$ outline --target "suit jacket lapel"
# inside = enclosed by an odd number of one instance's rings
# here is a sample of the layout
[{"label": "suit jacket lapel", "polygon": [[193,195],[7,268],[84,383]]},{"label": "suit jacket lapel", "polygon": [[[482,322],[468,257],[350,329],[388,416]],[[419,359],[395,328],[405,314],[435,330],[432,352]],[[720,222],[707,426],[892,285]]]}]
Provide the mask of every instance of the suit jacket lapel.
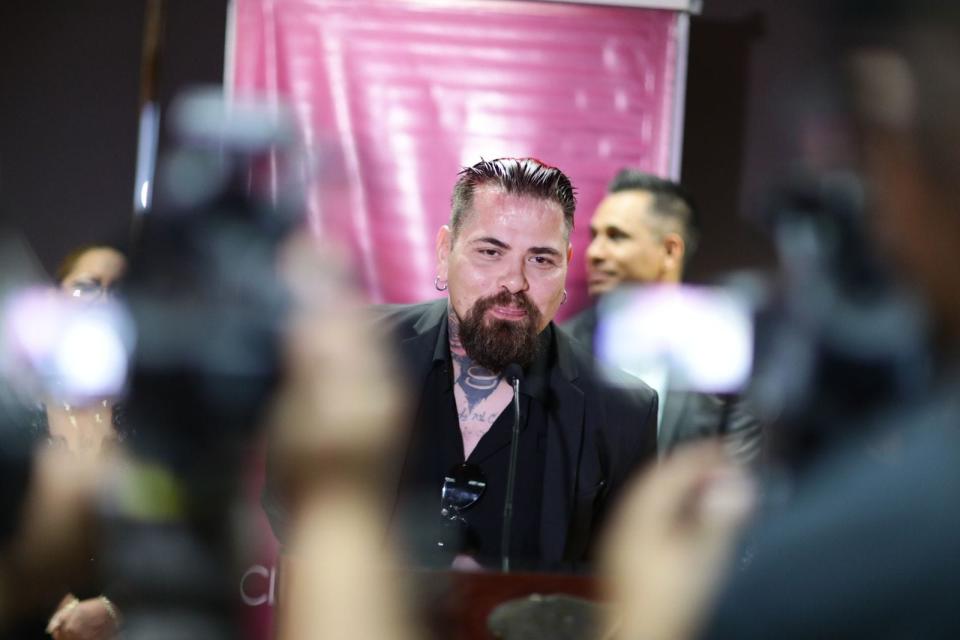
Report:
[{"label": "suit jacket lapel", "polygon": [[[445,299],[429,307],[414,325],[415,334],[402,340],[398,348],[398,356],[408,375],[408,391],[417,404],[412,407],[414,417],[419,413],[419,403],[423,401],[422,392],[431,369],[435,347],[442,327],[441,322],[446,319],[447,304]],[[397,507],[401,480],[408,453],[413,437],[411,430],[405,437],[405,442],[401,447],[397,462],[387,473],[388,489],[392,505],[391,511],[394,515]],[[417,429],[417,424],[410,424],[411,429]]]},{"label": "suit jacket lapel", "polygon": [[546,564],[555,564],[564,560],[569,529],[576,499],[584,426],[584,394],[573,382],[578,374],[563,339],[559,337],[555,339],[557,353],[557,365],[551,373],[548,406],[548,431],[545,456],[540,529],[541,555]]},{"label": "suit jacket lapel", "polygon": [[421,390],[426,377],[430,371],[439,334],[443,328],[442,323],[447,319],[447,307],[446,300],[442,299],[430,305],[421,317],[414,324],[414,335],[401,341],[399,348],[401,361],[407,368],[412,377],[411,391]]},{"label": "suit jacket lapel", "polygon": [[679,437],[679,429],[684,415],[689,408],[691,397],[689,392],[667,390],[665,394],[663,412],[657,440],[659,454],[664,456],[675,444]]}]

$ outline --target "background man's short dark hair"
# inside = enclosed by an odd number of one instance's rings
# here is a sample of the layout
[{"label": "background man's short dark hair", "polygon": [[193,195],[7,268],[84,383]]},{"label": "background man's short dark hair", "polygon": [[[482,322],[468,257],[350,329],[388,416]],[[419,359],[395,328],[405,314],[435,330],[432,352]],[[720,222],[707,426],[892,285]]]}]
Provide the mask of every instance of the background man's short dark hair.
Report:
[{"label": "background man's short dark hair", "polygon": [[608,186],[608,193],[612,194],[632,190],[650,192],[654,198],[653,211],[659,216],[672,219],[679,223],[680,231],[685,247],[685,261],[692,257],[698,245],[700,232],[696,205],[689,193],[675,182],[631,168],[623,168],[613,179]]}]

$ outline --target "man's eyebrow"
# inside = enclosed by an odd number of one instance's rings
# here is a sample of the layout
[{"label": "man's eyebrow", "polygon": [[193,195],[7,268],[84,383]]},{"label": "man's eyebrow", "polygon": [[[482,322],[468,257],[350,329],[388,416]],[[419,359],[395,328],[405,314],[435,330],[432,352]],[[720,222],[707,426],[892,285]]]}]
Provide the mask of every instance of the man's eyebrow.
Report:
[{"label": "man's eyebrow", "polygon": [[619,234],[627,237],[631,237],[631,234],[626,231],[620,227],[616,225],[608,225],[605,230],[608,235],[612,233]]},{"label": "man's eyebrow", "polygon": [[544,254],[550,255],[558,257],[562,256],[561,252],[555,248],[551,247],[532,247],[528,249],[528,253],[539,255]]},{"label": "man's eyebrow", "polygon": [[498,239],[493,237],[480,237],[482,238],[477,238],[471,241],[471,244],[491,244],[500,248],[505,249],[510,249],[509,245]]},{"label": "man's eyebrow", "polygon": [[[511,249],[510,245],[494,237],[481,237],[470,241],[471,244],[491,244],[499,248],[506,250]],[[527,251],[527,253],[539,255],[544,254],[560,257],[562,254],[558,249],[547,246],[542,247],[530,247]]]}]

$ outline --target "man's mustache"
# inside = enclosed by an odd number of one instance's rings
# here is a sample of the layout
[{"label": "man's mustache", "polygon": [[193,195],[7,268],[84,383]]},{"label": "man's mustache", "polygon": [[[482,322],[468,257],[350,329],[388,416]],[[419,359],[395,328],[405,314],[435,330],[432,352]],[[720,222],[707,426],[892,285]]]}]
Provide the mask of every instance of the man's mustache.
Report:
[{"label": "man's mustache", "polygon": [[536,317],[539,313],[539,311],[524,291],[513,293],[502,289],[499,293],[479,299],[475,304],[477,311],[481,313],[486,311],[494,306],[512,306],[520,308],[527,312],[528,317]]}]

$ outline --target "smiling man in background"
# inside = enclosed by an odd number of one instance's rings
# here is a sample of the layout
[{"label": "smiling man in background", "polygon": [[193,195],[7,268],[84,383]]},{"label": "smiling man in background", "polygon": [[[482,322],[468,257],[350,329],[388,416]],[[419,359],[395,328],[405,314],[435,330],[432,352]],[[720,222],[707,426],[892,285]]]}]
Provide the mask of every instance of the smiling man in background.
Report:
[{"label": "smiling man in background", "polygon": [[[684,268],[698,245],[699,233],[696,208],[690,196],[676,183],[633,169],[623,169],[614,178],[590,222],[591,242],[586,253],[589,294],[598,298],[624,285],[678,285],[683,281]],[[700,438],[722,435],[729,453],[740,462],[754,461],[760,453],[761,430],[759,425],[736,397],[671,388],[670,371],[650,370],[638,375],[659,392],[661,401],[658,423],[658,449],[664,455],[681,443]],[[562,327],[586,345],[594,348],[598,323],[598,311],[594,304]]]}]

